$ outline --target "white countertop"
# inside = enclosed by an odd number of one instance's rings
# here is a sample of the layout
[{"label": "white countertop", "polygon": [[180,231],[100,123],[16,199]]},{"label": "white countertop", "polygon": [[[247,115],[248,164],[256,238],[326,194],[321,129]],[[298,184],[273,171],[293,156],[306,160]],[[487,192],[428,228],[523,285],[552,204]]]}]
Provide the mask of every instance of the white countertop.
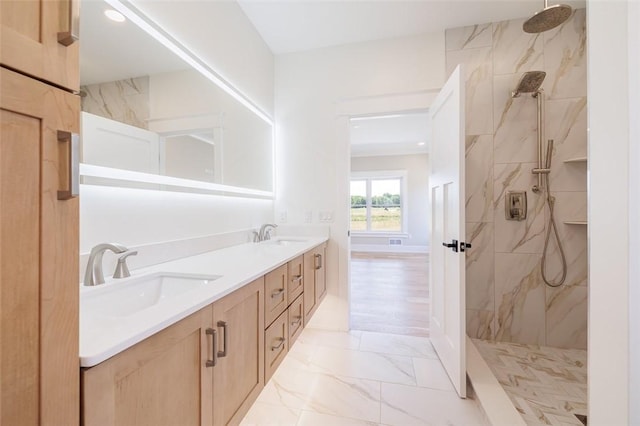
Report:
[{"label": "white countertop", "polygon": [[207,285],[179,295],[170,300],[143,310],[129,316],[109,316],[83,309],[82,297],[106,287],[126,284],[124,280],[108,280],[105,284],[91,288],[81,286],[80,303],[80,367],[91,367],[128,348],[258,278],[270,271],[326,241],[327,237],[310,237],[306,236],[285,246],[269,243],[247,243],[165,263],[133,271],[130,278],[149,275],[160,272],[188,274],[217,275],[222,276]]}]

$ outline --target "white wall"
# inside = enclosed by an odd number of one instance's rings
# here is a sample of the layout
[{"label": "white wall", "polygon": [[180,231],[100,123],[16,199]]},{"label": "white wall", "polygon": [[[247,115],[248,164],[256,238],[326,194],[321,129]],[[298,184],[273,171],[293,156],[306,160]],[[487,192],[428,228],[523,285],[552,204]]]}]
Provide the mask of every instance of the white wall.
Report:
[{"label": "white wall", "polygon": [[[427,154],[378,156],[372,157],[351,157],[351,171],[369,171],[402,170],[407,171],[407,193],[404,201],[406,202],[407,228],[408,238],[403,240],[403,246],[413,247],[417,249],[426,250],[429,243],[429,214],[428,191],[429,167]],[[389,247],[388,238],[362,237],[355,236],[352,232],[351,244],[380,245],[390,250],[397,247]]]},{"label": "white wall", "polygon": [[[82,185],[81,192],[80,251],[85,254],[94,245],[101,242],[114,241],[133,246],[246,230],[273,219],[273,201],[256,200],[206,195],[88,186]],[[200,56],[214,69],[235,85],[269,114],[273,114],[273,90],[274,60],[273,56],[239,7],[235,2],[213,2],[195,1],[155,2],[135,1],[136,5],[169,32]]]},{"label": "white wall", "polygon": [[[629,46],[634,49],[637,62],[639,45],[628,46],[631,36],[628,19],[632,1],[607,2],[589,0],[587,4],[589,152],[589,267],[590,286],[589,303],[589,364],[588,369],[589,391],[589,424],[630,425],[630,401],[637,406],[638,394],[633,401],[629,398],[630,373],[634,372],[633,380],[638,380],[637,359],[630,358],[629,332],[630,316],[629,302],[638,310],[638,300],[630,300],[630,254],[637,260],[637,252],[629,253],[630,241],[637,247],[637,217],[630,217],[629,189],[638,190],[638,183],[630,180],[629,156],[631,144],[629,128],[633,121],[636,131],[638,116],[630,116],[629,99],[633,99],[637,108],[638,95],[637,74],[629,75]],[[630,236],[630,220],[634,223],[635,235]],[[637,91],[630,96],[630,81],[634,81],[633,88]],[[638,21],[634,24],[637,33]]]},{"label": "white wall", "polygon": [[[347,239],[349,195],[349,138],[347,117],[337,114],[342,104],[351,100],[395,94],[422,92],[441,87],[444,81],[444,33],[435,33],[426,35],[350,45],[282,55],[276,58],[276,161],[278,165],[276,173],[276,218],[280,219],[280,212],[287,212],[287,222],[304,223],[306,210],[312,211],[312,222],[317,223],[320,211],[332,211],[334,220],[331,224],[328,270],[329,291],[347,300],[348,266],[345,261],[348,255]],[[382,102],[382,112],[403,107],[397,104]]]}]

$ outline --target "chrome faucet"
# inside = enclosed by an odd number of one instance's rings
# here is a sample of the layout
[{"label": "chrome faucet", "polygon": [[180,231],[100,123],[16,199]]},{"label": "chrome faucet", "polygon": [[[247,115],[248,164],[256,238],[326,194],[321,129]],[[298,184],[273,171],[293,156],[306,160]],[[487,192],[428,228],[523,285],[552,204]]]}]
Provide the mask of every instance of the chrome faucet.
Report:
[{"label": "chrome faucet", "polygon": [[84,284],[86,286],[92,286],[102,284],[105,282],[104,277],[102,261],[105,251],[109,250],[115,253],[120,254],[129,250],[122,245],[117,243],[101,243],[91,249],[86,269]]},{"label": "chrome faucet", "polygon": [[277,224],[263,224],[260,229],[259,233],[258,234],[258,241],[264,241],[269,240],[271,236],[270,235],[271,230],[277,228]]}]

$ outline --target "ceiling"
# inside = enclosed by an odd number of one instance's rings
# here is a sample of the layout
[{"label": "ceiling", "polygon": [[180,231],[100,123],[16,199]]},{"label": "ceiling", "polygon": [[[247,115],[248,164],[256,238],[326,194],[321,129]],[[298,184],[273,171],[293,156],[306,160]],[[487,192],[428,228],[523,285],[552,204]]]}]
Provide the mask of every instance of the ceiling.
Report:
[{"label": "ceiling", "polygon": [[[544,7],[544,0],[336,0],[236,0],[274,54],[280,54],[346,44],[443,31],[445,29],[530,16]],[[562,1],[574,7],[585,7],[585,0]]]},{"label": "ceiling", "polygon": [[350,139],[351,143],[351,157],[420,154],[428,152],[430,129],[430,116],[426,111],[419,113],[411,113],[355,118],[351,119]]}]

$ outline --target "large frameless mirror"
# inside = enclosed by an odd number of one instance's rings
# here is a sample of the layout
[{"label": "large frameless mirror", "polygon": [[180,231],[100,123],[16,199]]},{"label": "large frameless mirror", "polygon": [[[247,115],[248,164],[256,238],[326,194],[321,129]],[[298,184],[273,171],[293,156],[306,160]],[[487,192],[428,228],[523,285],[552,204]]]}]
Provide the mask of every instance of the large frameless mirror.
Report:
[{"label": "large frameless mirror", "polygon": [[[82,38],[80,60],[82,107],[82,165],[83,183],[146,187],[151,183],[156,188],[208,191],[250,196],[271,197],[273,189],[273,123],[262,111],[224,82],[206,65],[129,3],[115,1],[82,0],[81,25]],[[112,13],[115,9],[125,13],[121,15]]]}]

